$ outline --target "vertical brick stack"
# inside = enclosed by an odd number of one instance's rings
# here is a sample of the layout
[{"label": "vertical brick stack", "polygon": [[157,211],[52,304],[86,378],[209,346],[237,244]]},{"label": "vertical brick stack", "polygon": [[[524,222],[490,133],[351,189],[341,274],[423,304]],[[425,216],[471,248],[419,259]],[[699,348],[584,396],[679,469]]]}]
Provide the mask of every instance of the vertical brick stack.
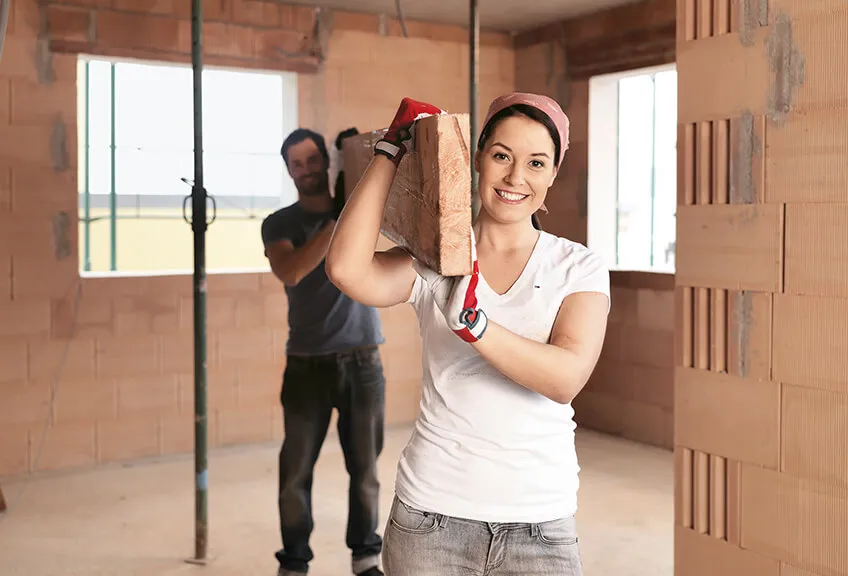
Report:
[{"label": "vertical brick stack", "polygon": [[[54,469],[191,450],[193,405],[191,281],[189,276],[152,276],[80,278],[78,271],[76,55],[69,52],[83,48],[102,55],[189,62],[186,43],[172,44],[175,27],[185,35],[188,3],[81,2],[75,5],[13,1],[0,68],[0,477]],[[339,128],[355,125],[362,130],[382,127],[405,94],[442,103],[461,112],[467,110],[467,79],[461,58],[467,36],[458,28],[408,23],[411,38],[405,38],[392,20],[381,35],[377,17],[337,13],[324,64],[316,74],[298,74],[300,123],[320,130],[331,139]],[[279,439],[282,433],[279,395],[288,306],[280,283],[269,274],[211,274],[209,280],[209,437],[211,446]],[[304,34],[314,10],[247,0],[206,1],[207,63],[289,70],[296,66],[285,60],[260,58],[258,38],[279,38],[268,30],[295,19]],[[402,306],[381,312],[387,342],[383,349],[387,380],[387,422],[408,423],[417,413],[420,385],[420,340],[412,310]],[[514,65],[508,36],[487,34],[482,52],[484,94],[501,93],[513,89]],[[416,86],[421,72],[403,62],[421,60],[426,53],[432,70],[445,69]],[[49,424],[41,458],[36,463],[45,424]],[[52,412],[48,405],[53,389],[57,392]],[[41,28],[47,13],[49,28]]]},{"label": "vertical brick stack", "polygon": [[848,399],[848,272],[848,205],[845,196],[848,167],[835,159],[848,157],[845,104],[848,93],[846,38],[848,8],[841,2],[678,0],[679,160],[675,408],[675,573],[680,575],[727,574],[774,576],[805,573],[829,576],[848,573],[848,458],[844,446]]}]

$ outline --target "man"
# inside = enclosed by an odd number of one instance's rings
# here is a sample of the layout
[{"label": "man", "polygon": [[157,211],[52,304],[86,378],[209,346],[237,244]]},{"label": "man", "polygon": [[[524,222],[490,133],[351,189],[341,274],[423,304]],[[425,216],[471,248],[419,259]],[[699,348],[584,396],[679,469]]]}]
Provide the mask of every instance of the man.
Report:
[{"label": "man", "polygon": [[289,299],[287,357],[281,395],[285,436],[279,457],[279,512],[283,548],[275,554],[280,564],[278,576],[305,574],[314,555],[308,543],[313,527],[311,492],[314,467],[327,432],[333,408],[338,409],[338,434],[350,480],[346,543],[352,553],[352,573],[367,576],[382,576],[378,567],[383,541],[377,533],[379,484],[375,465],[383,446],[385,383],[378,345],[384,342],[376,309],[353,302],[332,284],[325,273],[324,260],[338,211],[329,190],[329,155],[322,135],[300,128],[287,137],[280,152],[298,191],[298,202],[271,214],[262,222],[262,238],[273,273],[283,283]]}]

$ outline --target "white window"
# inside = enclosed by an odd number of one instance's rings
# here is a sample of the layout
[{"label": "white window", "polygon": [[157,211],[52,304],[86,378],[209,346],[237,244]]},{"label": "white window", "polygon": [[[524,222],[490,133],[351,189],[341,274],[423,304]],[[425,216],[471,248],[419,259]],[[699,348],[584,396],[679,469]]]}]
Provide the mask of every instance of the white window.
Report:
[{"label": "white window", "polygon": [[[193,132],[193,79],[191,66],[143,62],[108,60],[82,57],[78,66],[78,111],[80,222],[79,237],[80,269],[84,272],[139,273],[190,272],[193,267],[192,228],[183,218],[184,198],[190,194],[194,175]],[[203,139],[204,187],[216,203],[208,202],[208,219],[216,218],[207,231],[206,261],[209,271],[267,270],[260,234],[261,219],[269,212],[296,201],[296,192],[279,152],[285,136],[297,127],[297,75],[293,73],[272,73],[205,68],[203,74]],[[186,202],[185,216],[191,218],[191,201]]]},{"label": "white window", "polygon": [[595,77],[590,80],[589,119],[588,246],[604,257],[610,269],[673,273],[676,235],[677,171],[677,75],[674,65]]}]

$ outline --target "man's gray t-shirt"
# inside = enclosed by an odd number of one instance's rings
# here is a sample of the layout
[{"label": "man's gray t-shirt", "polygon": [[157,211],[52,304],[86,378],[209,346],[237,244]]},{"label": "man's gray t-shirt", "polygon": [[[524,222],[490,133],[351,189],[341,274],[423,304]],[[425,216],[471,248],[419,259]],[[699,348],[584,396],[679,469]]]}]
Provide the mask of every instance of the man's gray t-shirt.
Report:
[{"label": "man's gray t-shirt", "polygon": [[[323,261],[295,286],[284,286],[289,302],[288,318],[290,330],[286,351],[290,355],[316,355],[341,352],[355,348],[382,344],[384,340],[377,310],[354,301],[340,291],[328,278]],[[295,248],[301,247],[333,217],[333,212],[313,213],[303,210],[299,203],[278,210],[266,217],[261,226],[262,239],[266,246],[285,239],[291,241]]]}]

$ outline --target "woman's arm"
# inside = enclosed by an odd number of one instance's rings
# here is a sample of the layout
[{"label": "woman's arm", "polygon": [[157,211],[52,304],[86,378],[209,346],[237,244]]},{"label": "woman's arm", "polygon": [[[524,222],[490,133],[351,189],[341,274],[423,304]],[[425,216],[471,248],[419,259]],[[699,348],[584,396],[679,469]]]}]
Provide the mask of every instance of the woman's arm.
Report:
[{"label": "woman's arm", "polygon": [[389,307],[409,300],[417,274],[412,266],[412,259],[404,250],[396,249],[375,253],[386,201],[398,166],[412,140],[412,132],[415,121],[425,116],[442,113],[441,109],[404,97],[387,132],[375,145],[373,158],[343,209],[328,249],[325,268],[330,279],[341,291],[360,303],[377,307]]},{"label": "woman's arm", "polygon": [[570,403],[582,389],[596,366],[603,344],[606,330],[609,305],[608,296],[598,292],[578,292],[568,296],[563,300],[555,322],[549,344],[540,343],[520,336],[490,320],[482,337],[471,345],[497,369],[515,382],[548,398],[562,404]]},{"label": "woman's arm", "polygon": [[327,275],[338,288],[352,299],[364,304],[377,307],[387,307],[404,302],[409,298],[416,276],[411,257],[400,249],[376,252],[383,212],[388,194],[396,172],[395,164],[385,156],[375,155],[344,207],[330,242],[325,263]]}]

